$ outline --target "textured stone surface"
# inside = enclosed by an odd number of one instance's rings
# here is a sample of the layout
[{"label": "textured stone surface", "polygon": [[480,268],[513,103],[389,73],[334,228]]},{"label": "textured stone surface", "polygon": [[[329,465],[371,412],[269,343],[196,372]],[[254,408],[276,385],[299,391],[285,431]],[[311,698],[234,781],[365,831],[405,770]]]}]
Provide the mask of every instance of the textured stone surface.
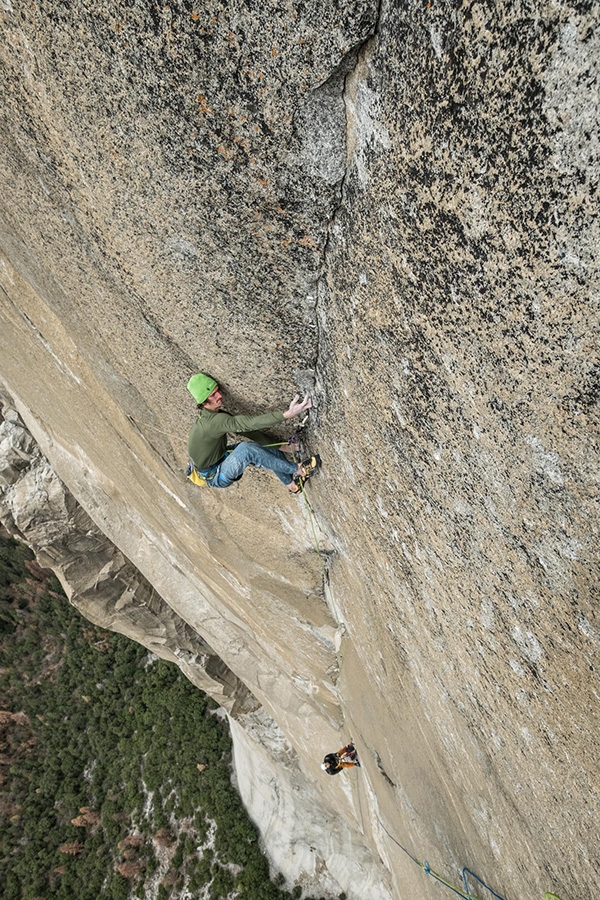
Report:
[{"label": "textured stone surface", "polygon": [[[321,441],[335,444],[344,462],[329,469],[323,507],[333,491],[345,492],[327,517],[341,556],[334,580],[351,638],[364,669],[359,679],[349,666],[345,697],[357,727],[395,785],[377,773],[377,797],[399,840],[433,860],[471,867],[502,896],[594,895],[598,852],[593,825],[600,803],[597,765],[598,681],[598,220],[594,212],[598,174],[597,10],[550,4],[533,13],[524,4],[384,6],[377,38],[365,48],[347,85],[348,128],[353,140],[340,210],[331,228],[321,306]],[[365,679],[379,698],[380,734],[372,730],[372,710],[360,702]]]},{"label": "textured stone surface", "polygon": [[197,632],[189,627],[93,523],[50,467],[6,395],[0,395],[2,418],[0,425],[0,521],[12,535],[30,544],[42,566],[52,568],[60,579],[72,604],[94,623],[131,637],[160,657],[176,663],[193,683],[212,697],[227,711],[234,745],[234,767],[236,783],[249,812],[262,830],[264,843],[276,871],[284,873],[291,885],[299,884],[309,893],[337,896],[342,887],[377,900],[390,900],[390,894],[381,882],[381,867],[352,823],[334,814],[306,787],[298,756],[275,721]]},{"label": "textured stone surface", "polygon": [[[6,0],[2,43],[3,83],[0,221],[0,374],[46,457],[86,511],[185,622],[208,643],[276,721],[298,755],[304,786],[359,829],[393,875],[396,896],[437,897],[441,889],[390,842],[379,821],[418,857],[455,883],[464,864],[504,897],[537,897],[554,890],[564,900],[594,896],[597,886],[598,752],[598,428],[597,7],[587,3],[404,3],[270,6],[115,3],[111,8],[39,3],[22,8]],[[198,365],[224,381],[235,410],[264,410],[314,382],[317,401],[309,438],[326,463],[310,490],[322,543],[331,561],[331,589],[324,597],[307,514],[267,476],[253,473],[228,492],[204,494],[181,481],[191,412],[183,385]],[[365,763],[356,784],[321,777],[318,759],[352,734]]]},{"label": "textured stone surface", "polygon": [[[391,894],[381,880],[381,867],[352,826],[352,819],[347,820],[315,800],[314,792],[307,790],[305,775],[299,767],[293,749],[262,709],[230,720],[234,749],[234,765],[237,786],[250,816],[260,825],[263,841],[277,869],[285,872],[290,883],[337,898],[341,886],[352,896],[367,898],[371,900],[390,900]],[[334,786],[351,805],[356,802],[359,772],[355,770]]]},{"label": "textured stone surface", "polygon": [[0,395],[2,418],[0,425],[0,521],[12,536],[24,541],[35,551],[39,563],[57,574],[72,604],[85,616],[99,626],[124,634],[145,646],[154,654],[177,664],[193,683],[212,697],[233,715],[257,710],[260,705],[244,685],[212,650],[197,632],[193,631],[157,593],[152,586],[95,525],[56,475],[5,396]]}]

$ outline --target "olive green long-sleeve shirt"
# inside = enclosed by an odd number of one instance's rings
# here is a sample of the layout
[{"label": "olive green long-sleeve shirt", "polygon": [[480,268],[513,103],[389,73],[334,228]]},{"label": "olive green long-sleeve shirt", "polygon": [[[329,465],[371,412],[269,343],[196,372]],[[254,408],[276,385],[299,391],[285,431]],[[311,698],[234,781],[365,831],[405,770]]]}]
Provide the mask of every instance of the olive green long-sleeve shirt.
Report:
[{"label": "olive green long-sleeve shirt", "polygon": [[188,453],[198,470],[205,470],[216,464],[225,454],[228,433],[243,433],[252,440],[263,445],[271,440],[258,429],[271,427],[284,421],[283,412],[276,411],[257,416],[231,415],[224,411],[211,411],[203,408],[191,430],[188,445]]}]

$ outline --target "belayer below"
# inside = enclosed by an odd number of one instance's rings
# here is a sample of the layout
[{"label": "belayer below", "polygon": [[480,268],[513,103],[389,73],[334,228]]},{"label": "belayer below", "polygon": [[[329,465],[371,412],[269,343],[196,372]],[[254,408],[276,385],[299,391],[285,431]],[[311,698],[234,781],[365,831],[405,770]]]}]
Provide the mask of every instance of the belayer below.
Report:
[{"label": "belayer below", "polygon": [[357,756],[357,752],[353,744],[350,743],[335,753],[327,754],[324,758],[321,768],[329,774],[334,775],[342,771],[342,769],[352,767],[360,767],[360,763]]},{"label": "belayer below", "polygon": [[[258,416],[232,415],[222,410],[222,394],[218,384],[212,377],[204,373],[198,373],[189,380],[187,388],[198,404],[199,415],[191,430],[188,445],[188,450],[191,461],[186,474],[196,483],[215,488],[227,488],[241,478],[248,465],[272,470],[292,494],[301,493],[304,482],[321,466],[319,456],[310,457],[299,464],[288,459],[284,452],[293,453],[295,446],[288,444],[278,448],[266,446],[271,440],[259,430],[270,427],[299,415],[312,406],[311,398],[307,395],[301,400],[297,394],[286,411],[275,411]],[[251,440],[227,446],[227,433],[247,435]]]}]

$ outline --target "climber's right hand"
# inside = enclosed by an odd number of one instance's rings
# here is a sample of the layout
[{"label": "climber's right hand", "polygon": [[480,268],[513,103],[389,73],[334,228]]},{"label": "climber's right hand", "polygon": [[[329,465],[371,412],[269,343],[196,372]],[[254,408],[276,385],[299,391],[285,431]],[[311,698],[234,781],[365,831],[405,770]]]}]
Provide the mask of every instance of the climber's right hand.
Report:
[{"label": "climber's right hand", "polygon": [[306,410],[312,407],[312,401],[309,395],[306,395],[301,401],[300,395],[296,395],[291,402],[287,410],[283,412],[284,419],[289,419],[298,416]]}]

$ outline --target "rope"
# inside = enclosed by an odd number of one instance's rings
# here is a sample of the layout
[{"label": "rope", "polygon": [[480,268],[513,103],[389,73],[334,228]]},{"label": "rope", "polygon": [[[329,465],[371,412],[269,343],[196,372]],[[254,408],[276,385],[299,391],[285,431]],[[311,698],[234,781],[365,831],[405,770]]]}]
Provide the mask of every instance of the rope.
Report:
[{"label": "rope", "polygon": [[426,860],[422,862],[419,860],[408,850],[390,833],[378,814],[376,813],[377,820],[387,835],[410,859],[436,880],[447,887],[464,900],[480,900],[476,896],[470,893],[467,886],[465,893],[458,887],[452,884],[434,871]]},{"label": "rope", "polygon": [[[497,900],[505,899],[486,884],[474,873],[465,866],[462,870],[462,875],[464,890],[448,881],[432,869],[426,860],[421,862],[402,845],[389,831],[377,813],[376,818],[387,835],[409,858],[437,881],[448,888],[464,900],[478,900],[480,899],[470,892],[467,880],[467,874],[474,879]],[[320,560],[325,584],[331,588],[329,573],[326,564],[326,560],[320,546],[317,534],[313,511],[305,490],[304,482],[300,482],[300,489],[306,505],[316,550]],[[356,780],[359,811],[363,833],[365,829],[361,798],[360,779],[357,774]],[[546,892],[544,900],[561,900],[555,893]],[[290,440],[271,444],[263,446],[280,446],[292,442],[294,435]],[[293,461],[297,462],[296,454],[292,453]]]},{"label": "rope", "polygon": [[466,867],[463,867],[462,872],[463,882],[466,890],[468,893],[467,873],[473,878],[495,897],[499,900],[503,900],[503,898],[495,892],[487,885],[474,873]]},{"label": "rope", "polygon": [[[316,551],[319,557],[321,567],[323,575],[324,583],[331,588],[329,573],[326,563],[326,559],[321,549],[318,538],[313,512],[305,490],[304,481],[299,481],[300,491],[303,497],[307,510]],[[292,456],[294,462],[298,462],[296,455],[293,451]]]},{"label": "rope", "polygon": [[169,437],[173,441],[175,441],[175,437],[172,433],[165,431],[161,429],[149,422],[145,421],[138,422],[136,419],[129,415],[126,415],[127,419],[136,427],[139,432],[143,437],[143,433],[140,428],[140,425],[144,425],[151,428],[156,431],[164,435]]},{"label": "rope", "polygon": [[317,535],[313,512],[304,488],[304,484],[300,483],[300,487],[308,513],[314,542],[317,553],[318,554],[325,584],[330,587],[329,571],[326,565],[324,556],[321,550]]},{"label": "rope", "polygon": [[[470,892],[467,881],[467,874],[473,878],[497,900],[505,900],[485,883],[474,873],[465,866],[462,870],[462,875],[464,886],[464,891],[451,883],[432,870],[429,864],[425,859],[422,863],[412,854],[390,833],[378,814],[376,812],[376,818],[383,829],[388,836],[408,857],[425,871],[439,882],[447,887],[464,900],[480,900]],[[549,892],[545,892],[545,900],[562,900],[556,894]]]},{"label": "rope", "polygon": [[360,786],[361,780],[357,772],[356,780],[359,811],[360,817],[363,834],[365,834],[365,829],[361,797],[361,791]]}]

